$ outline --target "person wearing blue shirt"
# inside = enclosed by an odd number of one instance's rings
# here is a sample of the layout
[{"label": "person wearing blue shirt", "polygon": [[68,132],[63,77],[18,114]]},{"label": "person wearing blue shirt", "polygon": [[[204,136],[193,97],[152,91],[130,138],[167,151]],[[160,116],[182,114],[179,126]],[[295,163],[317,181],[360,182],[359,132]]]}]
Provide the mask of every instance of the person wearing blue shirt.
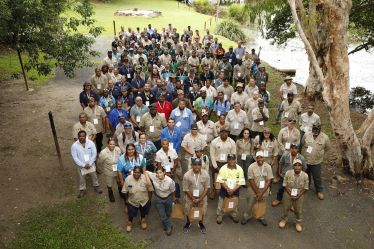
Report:
[{"label": "person wearing blue shirt", "polygon": [[78,131],[78,140],[73,143],[71,147],[71,155],[73,160],[77,167],[79,178],[79,193],[78,198],[83,197],[86,193],[86,183],[85,176],[87,173],[91,177],[95,191],[100,194],[102,193],[98,180],[96,172],[95,161],[96,161],[97,151],[94,142],[86,138],[87,134],[85,130]]},{"label": "person wearing blue shirt", "polygon": [[145,171],[145,169],[146,163],[142,155],[137,152],[134,144],[128,144],[126,147],[126,152],[119,157],[117,167],[118,179],[120,183],[120,186],[123,186],[123,184],[127,176],[130,175],[135,167],[143,167]]},{"label": "person wearing blue shirt", "polygon": [[92,85],[91,83],[86,81],[83,85],[83,91],[80,93],[79,98],[80,104],[82,108],[83,109],[88,106],[89,98],[89,97],[93,97],[98,103],[99,99],[99,95],[97,95],[95,91],[92,90]]},{"label": "person wearing blue shirt", "polygon": [[114,134],[114,131],[119,122],[119,118],[120,116],[124,116],[127,120],[128,118],[128,112],[123,108],[123,104],[122,100],[117,100],[116,103],[116,108],[111,111],[108,115],[108,118],[110,122],[112,131]]},{"label": "person wearing blue shirt", "polygon": [[186,108],[186,104],[185,100],[180,100],[177,108],[175,108],[172,112],[170,116],[174,121],[175,119],[175,126],[179,128],[181,132],[182,137],[190,131],[191,124],[193,123],[193,117],[192,113],[190,109]]},{"label": "person wearing blue shirt", "polygon": [[100,106],[108,113],[110,112],[115,103],[115,98],[111,95],[109,95],[109,93],[108,89],[104,89],[103,92],[103,96],[101,96],[99,102],[99,106]]},{"label": "person wearing blue shirt", "polygon": [[164,128],[161,133],[161,142],[163,139],[167,139],[169,142],[169,147],[174,149],[179,154],[181,146],[182,139],[181,132],[179,128],[175,127],[175,120],[169,118],[167,125],[168,126]]},{"label": "person wearing blue shirt", "polygon": [[217,100],[214,101],[214,105],[213,110],[216,114],[217,116],[218,117],[222,115],[226,115],[230,110],[230,103],[228,100],[224,100],[224,94],[221,90],[217,95]]},{"label": "person wearing blue shirt", "polygon": [[144,91],[143,90],[145,83],[145,82],[140,76],[141,71],[139,70],[137,70],[135,74],[135,78],[132,80],[130,84],[131,90],[132,91],[134,95],[137,95]]}]

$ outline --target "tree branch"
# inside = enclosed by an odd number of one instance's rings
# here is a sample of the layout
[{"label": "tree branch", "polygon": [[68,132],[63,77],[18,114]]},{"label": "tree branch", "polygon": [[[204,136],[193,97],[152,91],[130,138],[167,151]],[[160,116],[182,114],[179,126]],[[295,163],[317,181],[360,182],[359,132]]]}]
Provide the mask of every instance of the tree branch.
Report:
[{"label": "tree branch", "polygon": [[359,135],[357,136],[360,136],[365,133],[365,132],[370,125],[374,123],[374,109],[372,109],[368,115],[368,116],[357,131],[355,132]]},{"label": "tree branch", "polygon": [[355,53],[364,49],[368,49],[366,48],[371,45],[374,46],[374,41],[371,41],[364,43],[358,46],[348,53],[348,55]]}]

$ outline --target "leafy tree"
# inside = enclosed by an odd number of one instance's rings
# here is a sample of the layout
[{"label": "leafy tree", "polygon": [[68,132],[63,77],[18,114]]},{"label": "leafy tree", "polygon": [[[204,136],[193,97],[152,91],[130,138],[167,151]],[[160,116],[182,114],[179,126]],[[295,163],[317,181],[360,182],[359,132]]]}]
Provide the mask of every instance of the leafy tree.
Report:
[{"label": "leafy tree", "polygon": [[374,95],[371,91],[366,89],[362,87],[356,87],[351,89],[349,100],[349,103],[351,107],[362,113],[367,113],[367,110],[373,109],[374,105]]},{"label": "leafy tree", "polygon": [[[43,75],[49,74],[53,68],[52,67],[50,61],[55,61],[57,66],[63,69],[64,73],[69,77],[74,77],[74,69],[91,65],[90,58],[99,54],[91,49],[91,45],[95,42],[95,38],[103,31],[103,28],[95,26],[95,21],[92,17],[94,13],[92,5],[89,0],[79,0],[75,1],[69,0],[0,0],[0,7],[2,11],[2,18],[0,18],[0,44],[13,49],[18,53],[22,69],[23,67],[21,53],[26,53],[29,59],[25,67],[27,69],[33,68]],[[86,34],[81,33],[80,30],[87,30]],[[25,75],[24,76],[27,89],[27,81]]]}]

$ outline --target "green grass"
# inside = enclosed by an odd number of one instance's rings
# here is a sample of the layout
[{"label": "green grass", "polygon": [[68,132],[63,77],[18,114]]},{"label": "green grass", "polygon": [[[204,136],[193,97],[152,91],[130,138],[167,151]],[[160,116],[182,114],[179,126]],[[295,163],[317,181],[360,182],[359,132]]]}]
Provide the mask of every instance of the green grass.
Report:
[{"label": "green grass", "polygon": [[6,248],[21,249],[71,249],[75,248],[84,249],[93,249],[91,248],[103,249],[107,248],[114,249],[131,249],[135,248],[140,249],[146,246],[144,242],[134,242],[121,232],[118,228],[113,226],[107,213],[104,202],[95,198],[85,198],[81,200],[75,200],[65,204],[42,208],[29,212],[24,218],[19,227],[17,234],[17,240],[12,243],[7,245]]},{"label": "green grass", "polygon": [[[22,72],[17,53],[11,50],[2,50],[0,54],[0,80],[23,79]],[[55,76],[55,70],[50,74],[45,76],[43,75],[39,75],[37,71],[32,69],[26,72],[28,81],[30,87],[38,87],[47,83],[51,79]],[[24,64],[27,62],[27,55],[23,54],[22,57]]]}]

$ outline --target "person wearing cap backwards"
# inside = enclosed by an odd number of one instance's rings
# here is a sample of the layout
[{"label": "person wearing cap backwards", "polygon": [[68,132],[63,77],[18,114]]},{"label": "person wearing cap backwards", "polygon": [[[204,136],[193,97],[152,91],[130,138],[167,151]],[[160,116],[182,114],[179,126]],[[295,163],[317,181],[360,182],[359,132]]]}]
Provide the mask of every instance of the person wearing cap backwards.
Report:
[{"label": "person wearing cap backwards", "polygon": [[116,100],[115,107],[115,109],[112,109],[108,115],[108,119],[109,119],[112,131],[113,134],[119,122],[119,117],[122,116],[126,119],[128,118],[128,113],[124,107],[123,109],[123,104],[122,100],[118,99],[120,100]]},{"label": "person wearing cap backwards", "polygon": [[130,110],[130,119],[132,123],[134,126],[135,130],[139,130],[140,128],[140,124],[139,126],[140,121],[144,114],[148,113],[149,112],[149,108],[145,105],[144,105],[141,97],[139,96],[138,95],[135,99],[135,105],[132,106]]},{"label": "person wearing cap backwards", "polygon": [[280,177],[280,181],[279,179],[280,184],[278,190],[276,199],[272,201],[272,206],[274,207],[279,205],[284,195],[284,186],[283,188],[284,177],[287,171],[292,169],[293,161],[297,159],[301,161],[302,162],[303,170],[305,170],[306,166],[304,157],[300,154],[298,148],[298,144],[291,144],[291,147],[289,152],[287,151],[283,154],[280,160],[279,160],[277,173]]},{"label": "person wearing cap backwards", "polygon": [[99,101],[99,97],[96,93],[96,92],[92,90],[92,85],[91,83],[86,81],[83,85],[83,90],[80,94],[79,97],[79,101],[82,108],[83,109],[88,106],[89,98],[92,97],[97,101]]},{"label": "person wearing cap backwards", "polygon": [[238,82],[245,82],[246,80],[247,75],[246,74],[246,69],[244,65],[242,64],[242,60],[240,59],[238,59],[236,64],[233,69],[233,73],[234,81]]},{"label": "person wearing cap backwards", "polygon": [[184,100],[179,100],[178,107],[173,110],[170,116],[174,121],[175,119],[175,126],[179,128],[181,131],[182,138],[183,137],[190,131],[191,124],[193,123],[193,119],[192,112],[190,109],[186,108],[186,101]]},{"label": "person wearing cap backwards", "polygon": [[267,122],[269,118],[269,112],[267,108],[266,108],[263,100],[262,99],[258,99],[258,106],[253,109],[252,112],[252,117],[253,121],[251,127],[251,134],[252,138],[254,138],[258,135],[263,133],[264,129],[267,125]]},{"label": "person wearing cap backwards", "polygon": [[[253,206],[258,201],[264,200],[266,203],[266,198],[269,194],[269,189],[273,176],[272,170],[270,165],[264,162],[264,155],[262,151],[258,151],[256,154],[256,161],[249,166],[248,171],[248,179],[250,187],[248,189],[248,193],[246,205],[242,220],[241,219],[241,224],[244,225],[251,219]],[[263,226],[267,226],[267,223],[264,216],[257,219]]]},{"label": "person wearing cap backwards", "polygon": [[289,151],[291,147],[291,144],[299,144],[300,140],[300,132],[295,126],[296,122],[297,121],[289,117],[288,121],[287,126],[281,129],[278,134],[279,150],[279,155],[283,155],[284,151]]},{"label": "person wearing cap backwards", "polygon": [[295,227],[298,232],[302,232],[302,215],[304,194],[309,189],[309,184],[308,175],[302,171],[302,162],[298,159],[293,160],[293,169],[287,171],[284,178],[283,185],[285,189],[286,193],[283,199],[283,211],[279,225],[280,228],[285,228],[288,218],[289,211],[293,206],[296,219],[296,225]]},{"label": "person wearing cap backwards", "polygon": [[143,115],[139,124],[140,127],[142,131],[146,133],[147,137],[153,142],[157,149],[161,149],[161,140],[160,135],[163,128],[167,126],[166,120],[164,116],[159,114],[157,111],[156,104],[151,104],[150,107],[149,112]]},{"label": "person wearing cap backwards", "polygon": [[96,136],[95,140],[96,144],[97,152],[100,153],[102,147],[103,135],[104,134],[109,130],[109,124],[106,113],[102,107],[97,105],[95,100],[92,96],[89,99],[89,106],[84,109],[84,111],[86,114],[89,121],[95,126],[96,132]]},{"label": "person wearing cap backwards", "polygon": [[297,93],[297,88],[293,81],[292,77],[288,76],[286,78],[285,76],[284,82],[281,86],[279,92],[280,102],[277,107],[278,109],[276,115],[276,119],[274,123],[272,124],[279,124],[279,121],[281,117],[281,106],[283,102],[283,101],[288,99],[288,93],[292,93],[294,94],[293,97],[296,97]]},{"label": "person wearing cap backwards", "polygon": [[302,143],[305,149],[303,155],[305,156],[305,160],[307,165],[306,173],[308,174],[309,178],[309,182],[311,182],[311,177],[313,177],[314,186],[317,193],[317,197],[321,200],[325,199],[324,198],[323,189],[321,175],[321,165],[323,161],[326,151],[330,149],[330,141],[328,137],[325,133],[321,132],[321,126],[318,122],[312,126],[312,131],[305,134],[302,140]]},{"label": "person wearing cap backwards", "polygon": [[200,121],[202,118],[202,112],[204,109],[207,113],[209,118],[211,112],[213,109],[213,100],[207,97],[207,93],[206,90],[201,89],[200,92],[200,97],[199,97],[193,102],[194,108],[199,119]]},{"label": "person wearing cap backwards", "polygon": [[235,142],[237,138],[237,137],[241,132],[244,128],[248,128],[249,124],[249,121],[247,115],[245,111],[241,110],[241,106],[240,102],[235,102],[234,105],[234,109],[229,111],[226,117],[226,121],[230,126],[230,136]]},{"label": "person wearing cap backwards", "polygon": [[256,74],[254,76],[255,82],[256,80],[256,85],[259,86],[261,82],[264,82],[266,84],[268,81],[268,77],[269,77],[267,72],[265,70],[265,66],[263,64],[259,64],[261,65],[258,65],[258,70]]},{"label": "person wearing cap backwards", "polygon": [[101,68],[97,67],[99,68],[95,68],[95,74],[92,75],[90,79],[90,81],[92,85],[93,89],[97,94],[101,95],[102,92],[105,87],[106,89],[108,82],[108,78],[104,75],[101,72]]},{"label": "person wearing cap backwards", "polygon": [[183,179],[184,203],[184,209],[186,216],[186,222],[183,228],[184,233],[188,232],[191,225],[188,215],[192,207],[203,207],[203,216],[202,220],[198,221],[198,226],[202,234],[206,234],[206,229],[203,223],[204,216],[206,215],[208,202],[207,201],[207,194],[209,190],[210,186],[210,178],[208,172],[202,169],[202,163],[201,159],[197,158],[191,158],[192,169],[189,170],[184,174]]},{"label": "person wearing cap backwards", "polygon": [[291,118],[297,121],[299,116],[301,113],[301,105],[299,101],[294,99],[294,94],[292,93],[288,93],[287,96],[287,100],[285,100],[281,103],[280,112],[283,113],[281,121],[281,126],[284,127],[287,125],[287,121],[290,117]]},{"label": "person wearing cap backwards", "polygon": [[235,102],[239,102],[240,103],[242,108],[244,108],[244,106],[249,97],[244,91],[243,93],[244,85],[242,82],[238,82],[236,86],[236,92],[234,92],[231,96],[231,105],[234,105]]},{"label": "person wearing cap backwards", "polygon": [[194,155],[194,148],[197,147],[201,147],[204,151],[205,147],[206,149],[207,143],[204,136],[198,133],[198,128],[197,124],[192,124],[190,133],[187,133],[184,137],[182,141],[181,147],[183,152],[184,152],[184,158],[182,158],[186,161],[182,161],[182,165],[183,169],[187,169],[190,160]]},{"label": "person wearing cap backwards", "polygon": [[[239,197],[239,190],[241,186],[245,185],[245,181],[243,169],[236,163],[236,154],[227,154],[227,164],[223,165],[220,169],[217,178],[217,183],[221,184],[217,209],[217,216],[216,220],[217,224],[221,224],[223,217],[224,213],[222,208],[223,204],[224,197]],[[234,222],[237,223],[239,222],[238,213],[237,215],[238,205],[237,205],[236,209],[231,213],[231,217]]]}]

